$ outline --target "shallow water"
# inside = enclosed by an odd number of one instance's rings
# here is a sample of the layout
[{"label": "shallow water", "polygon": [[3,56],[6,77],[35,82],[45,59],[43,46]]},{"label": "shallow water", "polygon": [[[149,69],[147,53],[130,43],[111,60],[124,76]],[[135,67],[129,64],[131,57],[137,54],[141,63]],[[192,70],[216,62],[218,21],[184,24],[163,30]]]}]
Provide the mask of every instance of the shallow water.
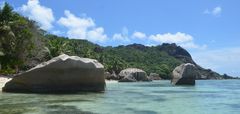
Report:
[{"label": "shallow water", "polygon": [[82,113],[86,114],[90,113],[117,114],[240,114],[240,80],[206,80],[204,81],[197,81],[195,86],[172,86],[169,81],[140,82],[136,83],[107,83],[106,93],[86,93],[58,95],[30,94],[22,94],[4,93],[0,93],[0,114],[17,114],[21,113],[30,114],[34,113],[45,114],[75,114]]}]

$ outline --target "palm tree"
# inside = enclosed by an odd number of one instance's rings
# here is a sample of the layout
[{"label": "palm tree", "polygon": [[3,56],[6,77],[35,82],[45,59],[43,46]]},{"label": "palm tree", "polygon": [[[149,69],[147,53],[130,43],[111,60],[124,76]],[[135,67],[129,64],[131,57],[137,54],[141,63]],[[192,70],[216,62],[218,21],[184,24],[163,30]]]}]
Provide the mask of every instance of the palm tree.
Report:
[{"label": "palm tree", "polygon": [[15,67],[16,72],[18,72],[19,66],[20,65],[22,64],[26,55],[26,52],[30,50],[32,47],[31,39],[32,37],[29,26],[28,27],[28,22],[25,18],[14,12],[13,11],[12,7],[8,4],[6,2],[4,6],[0,11],[0,51],[1,49],[4,54],[3,57],[6,63],[6,65],[10,65],[10,67]]}]

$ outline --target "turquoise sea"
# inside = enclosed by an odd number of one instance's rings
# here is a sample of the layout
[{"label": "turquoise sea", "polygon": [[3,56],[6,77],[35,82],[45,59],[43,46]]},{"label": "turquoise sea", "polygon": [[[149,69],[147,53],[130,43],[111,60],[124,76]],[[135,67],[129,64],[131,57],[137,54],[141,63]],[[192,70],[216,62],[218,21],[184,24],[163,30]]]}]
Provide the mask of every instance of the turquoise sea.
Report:
[{"label": "turquoise sea", "polygon": [[132,83],[108,83],[106,88],[106,92],[102,93],[90,93],[68,94],[50,94],[22,94],[4,93],[0,93],[0,114],[23,114],[21,113],[30,114],[86,114],[90,113],[113,114],[240,114],[240,80],[203,80],[197,81],[195,86],[174,86],[170,85],[170,81],[163,80],[165,81],[144,82]]}]

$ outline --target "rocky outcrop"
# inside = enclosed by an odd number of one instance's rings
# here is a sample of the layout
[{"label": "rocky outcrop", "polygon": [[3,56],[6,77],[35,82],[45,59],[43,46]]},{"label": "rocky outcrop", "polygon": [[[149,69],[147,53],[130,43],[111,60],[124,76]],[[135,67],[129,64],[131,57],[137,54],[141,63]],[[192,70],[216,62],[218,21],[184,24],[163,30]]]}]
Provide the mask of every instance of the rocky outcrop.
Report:
[{"label": "rocky outcrop", "polygon": [[178,46],[174,43],[170,44],[166,43],[162,43],[164,44],[157,46],[157,48],[158,50],[166,52],[168,55],[172,56],[181,61],[184,63],[190,63],[194,65],[197,69],[200,75],[195,78],[198,80],[205,80],[212,79],[216,80],[227,79],[233,79],[233,77],[229,76],[220,75],[219,73],[215,72],[210,69],[207,69],[203,68],[194,62],[190,54],[191,53],[189,53],[183,48],[179,46]]},{"label": "rocky outcrop", "polygon": [[148,49],[148,47],[141,44],[137,44],[135,43],[133,44],[128,45],[125,47],[129,48],[133,48],[143,51],[147,49]]},{"label": "rocky outcrop", "polygon": [[145,71],[141,70],[142,69],[132,68],[128,68],[123,70],[119,73],[120,80],[118,81],[121,82],[129,82],[144,81],[151,81],[148,77]]},{"label": "rocky outcrop", "polygon": [[98,62],[97,60],[85,58],[81,58],[76,56],[70,56],[63,54],[48,61],[38,65],[24,73],[20,74],[16,76],[3,87],[3,91],[8,92],[12,92],[35,93],[46,93],[71,92],[90,91],[97,92],[104,91],[105,89],[104,69],[103,65]]},{"label": "rocky outcrop", "polygon": [[137,82],[139,80],[135,80],[137,79],[132,75],[128,75],[123,78],[118,81],[120,82]]},{"label": "rocky outcrop", "polygon": [[205,69],[197,65],[197,68],[200,74],[197,78],[196,76],[196,79],[203,80],[209,79],[211,80],[215,80],[228,79],[226,78],[225,78],[221,75],[220,74],[215,72],[210,69]]},{"label": "rocky outcrop", "polygon": [[105,72],[105,79],[110,80],[119,80],[119,76],[117,75],[116,74],[114,70],[112,74],[108,72]]},{"label": "rocky outcrop", "polygon": [[187,64],[182,64],[174,69],[172,73],[172,78],[171,83],[174,85],[195,85],[195,80],[198,75],[199,77],[199,73],[196,67],[194,67],[196,66],[190,63],[185,63]]},{"label": "rocky outcrop", "polygon": [[111,75],[111,73],[107,72],[104,73],[105,79],[108,79]]},{"label": "rocky outcrop", "polygon": [[191,63],[195,65],[197,64],[193,61],[191,56],[188,52],[188,51],[181,47],[176,45],[175,43],[170,44],[166,43],[161,44],[163,45],[157,46],[157,48],[159,51],[163,51],[167,53],[168,55],[172,56],[181,61],[185,63]]},{"label": "rocky outcrop", "polygon": [[161,80],[161,76],[160,78],[159,74],[155,73],[150,73],[149,78],[152,80]]}]

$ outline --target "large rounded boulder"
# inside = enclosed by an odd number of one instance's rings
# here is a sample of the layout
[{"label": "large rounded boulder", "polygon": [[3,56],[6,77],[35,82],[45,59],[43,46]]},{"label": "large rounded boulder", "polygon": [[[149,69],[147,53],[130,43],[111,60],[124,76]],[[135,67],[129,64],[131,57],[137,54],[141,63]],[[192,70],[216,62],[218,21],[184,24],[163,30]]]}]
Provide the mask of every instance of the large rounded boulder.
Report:
[{"label": "large rounded boulder", "polygon": [[195,85],[195,81],[196,77],[200,74],[199,73],[196,67],[194,67],[196,66],[190,63],[186,63],[188,64],[182,64],[174,69],[172,73],[172,78],[171,83],[174,85]]},{"label": "large rounded boulder", "polygon": [[121,82],[129,82],[144,81],[151,81],[148,77],[145,71],[141,70],[142,69],[132,68],[128,68],[123,70],[119,73],[120,80],[118,81]]},{"label": "large rounded boulder", "polygon": [[87,91],[98,92],[104,91],[105,89],[104,69],[103,65],[98,62],[97,60],[85,58],[81,58],[77,56],[70,56],[63,54],[50,60],[46,62],[40,64],[24,73],[20,74],[19,74],[13,78],[13,79],[6,83],[2,90],[5,92],[13,92],[34,93],[63,93]]}]

